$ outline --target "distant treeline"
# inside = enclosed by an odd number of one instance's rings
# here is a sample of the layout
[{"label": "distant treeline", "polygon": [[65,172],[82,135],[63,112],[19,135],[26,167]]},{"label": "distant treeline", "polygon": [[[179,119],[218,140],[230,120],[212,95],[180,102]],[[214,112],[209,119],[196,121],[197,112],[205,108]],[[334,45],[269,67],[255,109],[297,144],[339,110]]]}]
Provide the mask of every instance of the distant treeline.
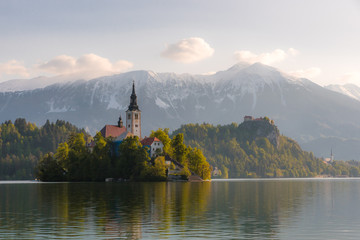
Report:
[{"label": "distant treeline", "polygon": [[[175,131],[174,134],[183,133],[184,135],[185,143],[202,150],[210,165],[219,169],[218,173],[222,178],[263,177],[312,177],[320,175],[337,176],[344,176],[359,177],[360,169],[358,162],[350,161],[334,161],[331,163],[326,163],[321,159],[314,156],[312,152],[303,151],[297,142],[287,137],[278,134],[278,129],[270,122],[266,121],[258,122],[254,121],[250,123],[245,122],[239,125],[235,123],[229,125],[219,126],[214,126],[210,124],[188,124]],[[277,141],[275,141],[277,133]]]},{"label": "distant treeline", "polygon": [[11,121],[6,121],[0,125],[0,180],[13,180],[34,179],[34,169],[37,164],[39,159],[47,152],[54,152],[60,143],[66,141],[71,133],[83,133],[88,137],[84,129],[80,129],[69,123],[64,121],[58,120],[54,123],[46,122],[42,127],[38,127],[33,123],[28,122],[22,118],[18,118],[14,123]]},{"label": "distant treeline", "polygon": [[[161,129],[153,132],[151,136],[158,137],[165,145],[165,151],[176,160],[204,178],[210,178],[209,173],[211,166],[218,169],[216,177],[228,178],[245,177],[312,177],[320,175],[360,177],[360,163],[355,161],[334,161],[330,163],[324,163],[322,159],[316,157],[310,152],[303,151],[295,140],[279,135],[279,130],[269,121],[214,126],[209,124],[187,124],[172,133],[172,138],[168,137],[168,132]],[[0,180],[18,180],[35,178],[35,169],[41,158],[44,165],[54,163],[53,159],[61,168],[58,173],[66,170],[66,180],[80,180],[84,181],[93,180],[99,181],[105,177],[113,176],[117,177],[136,178],[147,176],[160,176],[157,172],[159,168],[163,168],[163,160],[158,161],[148,168],[143,168],[144,159],[149,160],[136,139],[130,139],[124,143],[122,150],[127,157],[122,156],[123,160],[121,163],[110,158],[108,154],[110,147],[107,139],[102,139],[99,135],[95,138],[96,146],[91,154],[84,146],[91,137],[83,130],[76,127],[68,122],[58,120],[54,123],[46,122],[41,128],[19,117],[15,122],[7,121],[0,125]],[[128,168],[121,164],[134,164],[129,159],[139,156],[139,167],[137,173],[131,173]],[[134,152],[128,150],[132,148],[137,150]],[[79,164],[86,167],[75,167]],[[114,175],[112,170],[117,170]]]}]

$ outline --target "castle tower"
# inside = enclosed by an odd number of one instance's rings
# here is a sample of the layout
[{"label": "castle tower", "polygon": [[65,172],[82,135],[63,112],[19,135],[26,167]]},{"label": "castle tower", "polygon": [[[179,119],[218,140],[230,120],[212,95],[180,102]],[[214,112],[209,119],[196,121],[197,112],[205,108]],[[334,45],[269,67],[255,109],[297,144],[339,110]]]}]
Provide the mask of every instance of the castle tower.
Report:
[{"label": "castle tower", "polygon": [[130,97],[130,104],[127,111],[126,112],[126,127],[127,131],[137,136],[141,139],[141,112],[137,104],[137,97],[135,93],[135,84],[133,81],[132,93]]}]

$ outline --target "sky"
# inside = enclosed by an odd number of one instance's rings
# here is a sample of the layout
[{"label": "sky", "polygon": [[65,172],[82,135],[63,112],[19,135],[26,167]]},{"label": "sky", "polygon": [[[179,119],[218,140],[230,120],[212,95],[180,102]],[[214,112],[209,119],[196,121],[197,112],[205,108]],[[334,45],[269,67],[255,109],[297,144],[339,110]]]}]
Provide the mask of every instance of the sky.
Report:
[{"label": "sky", "polygon": [[157,72],[167,72],[201,74],[209,74],[227,69],[238,62],[260,62],[275,67],[284,72],[299,77],[305,77],[321,85],[354,83],[360,86],[360,0],[327,1],[321,0],[274,0],[270,1],[248,0],[183,0],[179,1],[171,0],[75,0],[0,0],[0,82],[12,79],[29,79],[39,76],[51,76],[72,74],[84,78],[90,78],[135,70],[151,70]]}]

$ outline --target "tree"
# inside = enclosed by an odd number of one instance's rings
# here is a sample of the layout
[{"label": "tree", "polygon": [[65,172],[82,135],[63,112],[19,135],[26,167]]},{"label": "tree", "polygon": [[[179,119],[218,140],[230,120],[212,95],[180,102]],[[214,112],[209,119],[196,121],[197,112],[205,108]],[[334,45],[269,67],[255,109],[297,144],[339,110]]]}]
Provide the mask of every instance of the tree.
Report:
[{"label": "tree", "polygon": [[201,151],[202,150],[196,149],[198,148],[192,149],[190,147],[190,150],[187,157],[188,159],[188,165],[191,170],[205,180],[207,179],[211,179],[211,172],[212,170],[209,164]]},{"label": "tree", "polygon": [[182,133],[178,133],[172,140],[171,143],[172,151],[172,155],[176,161],[177,161],[183,165],[185,166],[187,163],[186,158],[188,151],[188,150],[185,144],[184,143],[184,136]]},{"label": "tree", "polygon": [[67,143],[68,142],[63,142],[65,143],[60,143],[55,154],[54,155],[55,158],[63,168],[66,171],[68,171],[69,162],[68,164],[69,147]]},{"label": "tree", "polygon": [[150,159],[147,152],[145,148],[143,148],[137,136],[129,137],[124,140],[119,147],[119,157],[116,161],[116,172],[115,176],[119,178],[130,179],[137,179],[141,178],[142,173],[147,166],[148,162]]},{"label": "tree", "polygon": [[142,173],[142,179],[146,180],[155,181],[162,181],[166,180],[166,172],[165,157],[163,156],[159,156],[154,160],[154,164],[149,166],[147,164]]},{"label": "tree", "polygon": [[90,161],[89,151],[88,153],[86,146],[83,133],[78,133],[76,134],[71,134],[67,142],[69,146],[69,151],[67,163],[66,168],[68,171],[68,179],[71,181],[87,181],[91,180]]},{"label": "tree", "polygon": [[221,166],[221,173],[222,173],[221,177],[225,179],[226,179],[230,176],[228,174],[228,169],[223,163]]},{"label": "tree", "polygon": [[59,181],[63,181],[65,173],[61,166],[58,163],[51,153],[48,153],[50,154],[46,154],[43,158],[41,158],[37,167],[37,171],[36,175],[39,180],[48,182],[50,181],[54,182]]},{"label": "tree", "polygon": [[112,143],[104,138],[100,132],[99,132],[95,135],[94,139],[95,145],[92,152],[91,157],[90,170],[91,168],[91,179],[94,181],[104,181],[106,177],[110,177],[112,174],[112,169],[110,153],[110,146]]}]

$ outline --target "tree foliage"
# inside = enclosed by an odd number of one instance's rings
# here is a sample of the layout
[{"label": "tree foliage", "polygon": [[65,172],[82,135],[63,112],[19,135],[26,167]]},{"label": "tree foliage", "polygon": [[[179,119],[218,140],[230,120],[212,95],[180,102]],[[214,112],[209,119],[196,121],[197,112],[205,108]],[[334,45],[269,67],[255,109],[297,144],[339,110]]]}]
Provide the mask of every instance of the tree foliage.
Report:
[{"label": "tree foliage", "polygon": [[120,144],[119,148],[120,148],[119,152],[120,156],[117,162],[117,173],[116,177],[128,179],[140,179],[150,159],[147,152],[145,148],[143,148],[137,136],[127,138]]},{"label": "tree foliage", "polygon": [[38,177],[44,181],[51,182],[63,181],[65,179],[64,177],[65,173],[64,169],[60,166],[58,162],[53,156],[50,152],[44,156],[39,162],[37,166],[37,173]]},{"label": "tree foliage", "polygon": [[208,124],[190,124],[184,125],[173,133],[175,135],[183,134],[185,143],[197,149],[201,149],[210,165],[219,168],[223,178],[252,177],[313,177],[319,175],[323,175],[338,176],[342,175],[349,176],[359,176],[360,170],[359,166],[351,162],[337,161],[330,163],[326,163],[321,159],[316,157],[310,152],[303,151],[297,142],[287,137],[278,135],[278,129],[268,121],[263,121],[258,124],[254,121],[253,123],[245,125],[232,124],[223,126],[215,126]]},{"label": "tree foliage", "polygon": [[[0,125],[0,180],[23,179],[34,179],[34,169],[41,157],[48,152],[54,152],[59,144],[66,141],[66,140],[72,132],[78,133],[81,132],[85,134],[85,130],[76,128],[76,127],[68,122],[58,120],[54,123],[47,121],[43,126],[38,127],[33,123],[28,122],[22,118],[17,118],[14,123],[11,121],[6,121]],[[85,135],[85,139],[89,137],[89,135]]]},{"label": "tree foliage", "polygon": [[168,134],[169,130],[164,128],[164,130],[160,128],[156,131],[152,131],[150,136],[159,138],[163,142],[164,146],[164,152],[165,152],[178,162],[184,166],[182,173],[186,179],[191,175],[191,171],[199,176],[203,179],[211,179],[211,173],[212,169],[205,157],[200,149],[196,148],[192,148],[184,143],[184,134],[180,133],[173,135],[172,140]]},{"label": "tree foliage", "polygon": [[[66,142],[59,144],[58,148],[54,155],[47,155],[39,162],[37,175],[41,181],[61,181],[62,179],[68,181],[103,181],[107,178],[130,180],[162,181],[167,179],[167,170],[172,166],[165,166],[165,156],[159,156],[153,159],[150,159],[147,148],[142,146],[138,137],[128,137],[121,142],[118,150],[115,155],[113,147],[118,145],[110,139],[105,139],[99,132],[95,135],[92,149],[88,147],[87,148],[83,133],[71,134]],[[191,171],[198,175],[204,179],[210,179],[211,175],[211,167],[202,153],[199,149],[186,146],[183,141],[183,134],[176,135],[172,140],[168,141],[169,137],[166,131],[160,129],[153,133],[165,140],[165,144],[173,157],[185,167],[181,173],[186,179],[191,175]],[[60,168],[62,174],[57,174]]]},{"label": "tree foliage", "polygon": [[[41,159],[37,167],[37,176],[40,180],[45,181],[103,181],[107,178],[134,180],[166,180],[166,173],[165,160],[162,158],[155,159],[153,163],[149,157],[147,150],[141,144],[138,137],[130,137],[121,142],[118,154],[113,154],[112,150],[114,145],[112,139],[106,139],[98,132],[94,138],[94,145],[92,149],[86,146],[83,132],[76,134],[71,134],[66,142],[60,144],[54,155],[48,154]],[[63,174],[55,174],[60,172]]]}]

